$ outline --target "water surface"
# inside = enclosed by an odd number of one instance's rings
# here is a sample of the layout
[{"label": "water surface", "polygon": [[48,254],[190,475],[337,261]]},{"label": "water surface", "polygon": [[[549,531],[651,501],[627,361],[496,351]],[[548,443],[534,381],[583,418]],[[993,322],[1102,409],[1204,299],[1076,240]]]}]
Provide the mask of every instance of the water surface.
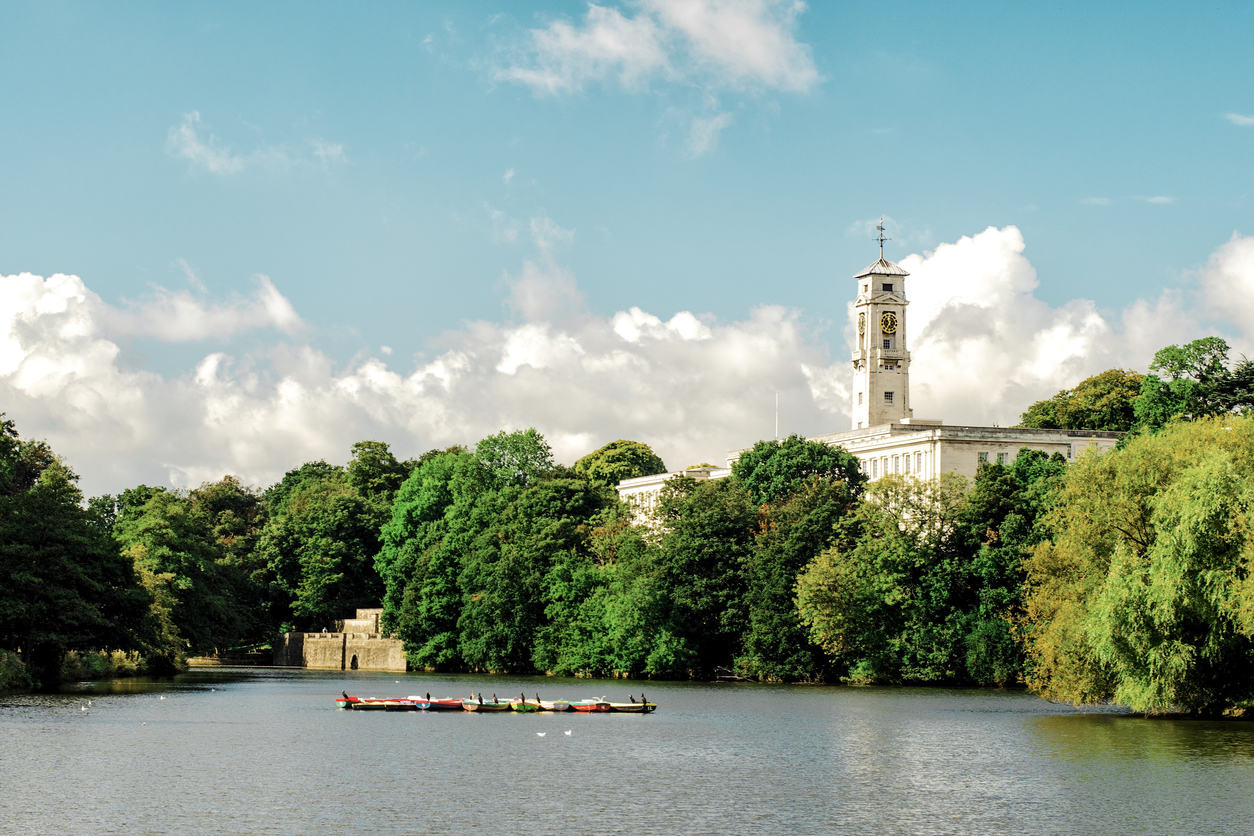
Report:
[{"label": "water surface", "polygon": [[[1148,720],[1110,711],[1078,712],[1017,692],[700,684],[249,669],[201,669],[172,680],[131,680],[72,687],[64,694],[0,696],[0,834],[240,834],[583,833],[1132,834],[1254,834],[1254,723]],[[643,690],[660,708],[652,715],[343,712],[333,708],[340,690],[364,696],[462,696],[477,688],[506,697],[539,692],[544,699],[601,696],[620,701]]]}]

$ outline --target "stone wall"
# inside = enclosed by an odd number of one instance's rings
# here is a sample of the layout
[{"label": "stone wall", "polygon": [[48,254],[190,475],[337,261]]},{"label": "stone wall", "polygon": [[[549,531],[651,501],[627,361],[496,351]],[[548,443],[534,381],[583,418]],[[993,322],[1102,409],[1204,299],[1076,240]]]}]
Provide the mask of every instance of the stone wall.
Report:
[{"label": "stone wall", "polygon": [[327,670],[348,670],[356,668],[360,670],[405,671],[407,667],[401,640],[386,638],[377,633],[337,633],[283,633],[278,636],[274,645],[274,665]]}]

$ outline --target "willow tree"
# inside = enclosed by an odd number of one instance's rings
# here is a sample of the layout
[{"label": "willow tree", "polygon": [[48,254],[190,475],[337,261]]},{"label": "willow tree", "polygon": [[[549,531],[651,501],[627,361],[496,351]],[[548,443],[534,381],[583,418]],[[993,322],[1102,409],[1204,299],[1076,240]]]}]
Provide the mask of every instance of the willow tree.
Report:
[{"label": "willow tree", "polygon": [[1030,663],[1028,685],[1048,698],[1080,704],[1114,702],[1148,713],[1179,711],[1212,712],[1254,698],[1254,624],[1250,575],[1254,546],[1249,529],[1254,519],[1254,417],[1233,417],[1172,424],[1157,435],[1134,438],[1123,451],[1086,456],[1069,469],[1048,523],[1053,537],[1036,548],[1026,563],[1028,590],[1023,626]]}]

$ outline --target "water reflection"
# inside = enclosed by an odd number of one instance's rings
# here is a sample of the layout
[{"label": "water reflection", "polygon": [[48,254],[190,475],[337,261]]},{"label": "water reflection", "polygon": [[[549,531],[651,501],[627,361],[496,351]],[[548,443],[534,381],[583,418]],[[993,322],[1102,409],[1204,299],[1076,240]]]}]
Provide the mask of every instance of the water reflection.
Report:
[{"label": "water reflection", "polygon": [[[282,670],[200,669],[176,678],[81,684],[54,695],[0,697],[0,757],[6,766],[0,798],[0,833],[308,833],[348,831],[386,834],[513,830],[528,835],[598,832],[661,833],[1254,833],[1253,724],[1164,721],[1077,712],[1015,692],[726,685]],[[481,688],[502,696],[538,692],[545,698],[625,697],[645,690],[660,709],[651,715],[439,714],[335,711],[332,698],[342,690],[367,696],[461,696]]]},{"label": "water reflection", "polygon": [[1051,757],[1072,760],[1107,759],[1130,759],[1168,762],[1218,760],[1247,765],[1254,764],[1254,724],[1242,721],[1219,721],[1184,719],[1147,718],[1126,715],[1055,715],[1034,717],[1029,724],[1037,751]]}]

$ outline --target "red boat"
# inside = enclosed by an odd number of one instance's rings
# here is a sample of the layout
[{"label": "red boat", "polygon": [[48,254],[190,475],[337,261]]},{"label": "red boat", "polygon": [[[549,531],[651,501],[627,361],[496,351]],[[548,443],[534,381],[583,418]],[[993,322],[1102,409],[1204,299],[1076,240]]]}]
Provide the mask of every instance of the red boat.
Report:
[{"label": "red boat", "polygon": [[411,695],[408,699],[420,704],[420,706],[426,710],[441,711],[439,710],[459,711],[463,710],[462,699],[449,697],[441,699],[429,699],[425,697]]},{"label": "red boat", "polygon": [[603,699],[599,700],[590,699],[576,702],[569,703],[572,710],[579,712],[602,712],[610,710],[611,704]]}]

